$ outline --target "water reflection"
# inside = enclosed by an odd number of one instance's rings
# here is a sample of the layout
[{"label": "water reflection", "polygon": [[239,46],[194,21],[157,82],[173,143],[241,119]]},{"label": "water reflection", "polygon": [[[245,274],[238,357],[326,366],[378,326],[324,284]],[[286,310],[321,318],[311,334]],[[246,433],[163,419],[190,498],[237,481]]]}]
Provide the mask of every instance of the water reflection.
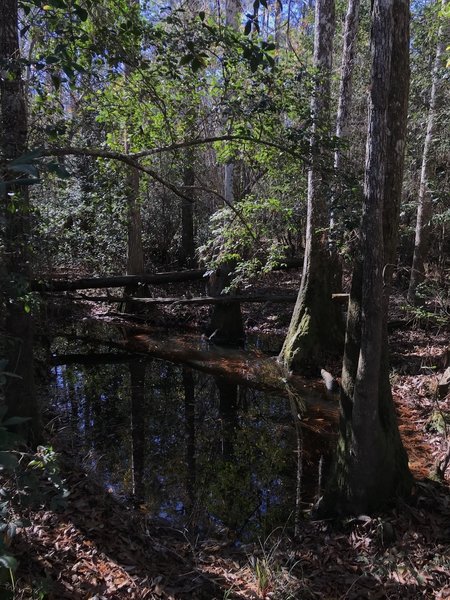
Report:
[{"label": "water reflection", "polygon": [[[54,407],[66,425],[65,434],[87,469],[94,471],[108,489],[126,502],[132,502],[153,519],[161,519],[196,535],[206,535],[219,527],[227,531],[232,538],[241,539],[267,535],[277,526],[293,527],[297,487],[297,436],[288,399],[233,383],[222,377],[216,377],[165,361],[134,356],[123,363],[86,365],[73,363],[54,367],[52,394]],[[304,458],[302,498],[306,502],[314,499],[319,458],[327,448],[327,441],[306,431],[310,439],[303,442],[307,450]]]}]

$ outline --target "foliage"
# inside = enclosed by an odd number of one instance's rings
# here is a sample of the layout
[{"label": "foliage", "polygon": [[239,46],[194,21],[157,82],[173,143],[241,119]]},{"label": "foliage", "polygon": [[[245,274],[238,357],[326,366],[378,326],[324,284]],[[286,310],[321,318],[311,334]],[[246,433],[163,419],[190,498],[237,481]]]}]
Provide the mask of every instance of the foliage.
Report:
[{"label": "foliage", "polygon": [[297,250],[296,230],[294,214],[294,207],[283,206],[277,198],[257,199],[253,196],[249,196],[240,202],[235,212],[228,207],[220,209],[213,214],[210,220],[210,239],[198,250],[200,258],[206,261],[211,268],[216,268],[222,263],[232,261],[236,263],[233,287],[246,283],[248,279],[260,272],[268,272],[276,265],[283,261],[286,256],[295,254]]},{"label": "foliage", "polygon": [[446,326],[449,321],[450,313],[450,300],[447,289],[440,285],[439,281],[434,281],[430,278],[419,285],[417,291],[417,297],[420,304],[417,306],[406,306],[405,310],[417,324],[428,327],[433,326]]},{"label": "foliage", "polygon": [[15,430],[30,419],[19,417],[8,417],[7,408],[4,404],[3,390],[8,378],[16,375],[5,370],[6,362],[3,358],[0,362],[0,583],[3,598],[14,598],[14,572],[19,564],[9,548],[19,528],[27,527],[31,523],[15,518],[16,507],[35,509],[43,505],[53,509],[63,506],[68,493],[60,474],[57,456],[51,447],[40,446],[33,455],[19,449],[23,446],[23,438]]}]

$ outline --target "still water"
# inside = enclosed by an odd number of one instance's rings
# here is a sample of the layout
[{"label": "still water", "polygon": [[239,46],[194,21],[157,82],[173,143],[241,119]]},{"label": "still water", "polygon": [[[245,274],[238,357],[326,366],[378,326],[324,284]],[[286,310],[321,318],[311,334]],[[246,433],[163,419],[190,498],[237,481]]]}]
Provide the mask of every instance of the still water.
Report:
[{"label": "still water", "polygon": [[235,383],[229,379],[200,372],[183,365],[141,355],[89,352],[87,348],[61,338],[54,341],[52,349],[56,365],[52,367],[51,395],[53,412],[57,415],[65,447],[69,447],[87,470],[122,502],[132,504],[151,518],[201,536],[220,530],[236,540],[246,540],[267,535],[277,527],[293,528],[295,515],[317,499],[320,457],[329,455],[330,438],[304,428],[300,441],[288,398]]}]

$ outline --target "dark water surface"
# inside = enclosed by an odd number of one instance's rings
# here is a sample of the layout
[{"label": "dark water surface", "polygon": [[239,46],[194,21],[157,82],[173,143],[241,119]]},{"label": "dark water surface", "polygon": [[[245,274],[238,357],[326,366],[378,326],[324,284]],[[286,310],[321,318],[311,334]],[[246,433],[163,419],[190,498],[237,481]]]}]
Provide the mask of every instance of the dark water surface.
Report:
[{"label": "dark water surface", "polygon": [[[211,375],[160,359],[129,354],[120,357],[108,347],[92,349],[88,343],[61,337],[53,340],[52,351],[56,364],[60,355],[66,355],[66,364],[53,365],[50,392],[53,411],[57,414],[65,445],[73,448],[74,455],[121,501],[137,506],[151,518],[201,536],[218,529],[226,530],[233,538],[244,540],[267,535],[277,527],[293,527],[296,508],[305,508],[318,494],[318,474],[320,457],[329,453],[330,439],[305,429],[301,441],[304,449],[299,466],[299,440],[288,398],[234,383],[225,377]],[[301,471],[302,475],[299,497],[298,475]]]}]

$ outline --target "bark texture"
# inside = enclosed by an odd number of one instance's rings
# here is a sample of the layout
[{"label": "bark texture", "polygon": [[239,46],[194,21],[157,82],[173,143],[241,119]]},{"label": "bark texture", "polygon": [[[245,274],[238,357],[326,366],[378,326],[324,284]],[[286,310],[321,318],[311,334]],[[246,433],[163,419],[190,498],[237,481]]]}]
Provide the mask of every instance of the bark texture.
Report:
[{"label": "bark texture", "polygon": [[280,355],[280,360],[287,369],[304,370],[317,365],[325,349],[330,349],[339,338],[337,314],[331,298],[333,291],[331,281],[328,246],[329,202],[330,191],[328,181],[332,165],[332,157],[329,149],[325,148],[330,136],[330,89],[332,62],[332,48],[335,25],[334,0],[317,0],[315,14],[314,65],[317,71],[317,79],[313,95],[311,109],[314,122],[311,143],[311,167],[308,174],[308,194],[306,244],[301,285],[287,336]]},{"label": "bark texture", "polygon": [[[338,108],[336,122],[336,137],[345,140],[349,134],[350,119],[352,104],[352,91],[353,75],[356,52],[356,41],[359,23],[359,14],[360,0],[349,0],[346,16],[344,29],[341,71],[339,93]],[[342,151],[339,149],[335,151],[334,160],[334,166],[337,177],[342,167]],[[330,238],[334,247],[333,233],[335,226],[335,221],[334,208],[332,205],[330,224]]]},{"label": "bark texture", "polygon": [[32,418],[31,422],[22,429],[24,434],[30,441],[38,439],[40,428],[39,412],[36,400],[33,373],[33,332],[31,316],[27,311],[23,298],[28,290],[30,277],[30,264],[29,237],[31,216],[28,190],[26,186],[12,183],[22,175],[13,171],[8,171],[8,163],[26,153],[27,135],[27,114],[21,76],[20,55],[18,36],[18,9],[17,0],[3,0],[0,4],[0,59],[2,63],[2,71],[0,79],[0,98],[1,120],[0,143],[0,161],[1,179],[7,183],[7,190],[2,193],[2,219],[5,224],[3,235],[4,251],[3,263],[6,280],[2,284],[3,300],[6,306],[6,313],[3,325],[6,341],[5,348],[1,350],[7,354],[8,362],[7,370],[16,376],[9,378],[5,389],[6,401],[10,414]]},{"label": "bark texture", "polygon": [[[388,294],[383,292],[383,277],[387,260],[391,260],[395,250],[403,163],[409,76],[409,8],[407,0],[376,0],[373,8],[372,27],[372,66],[365,176],[363,216],[361,228],[361,260],[357,263],[353,277],[348,316],[347,332],[342,380],[340,434],[335,469],[320,509],[322,513],[359,514],[376,510],[398,495],[409,493],[411,485],[411,476],[408,468],[407,457],[401,442],[390,388],[387,337],[387,308]],[[392,224],[382,220],[384,216],[393,220]]]},{"label": "bark texture", "polygon": [[[352,91],[353,75],[356,52],[356,41],[359,23],[359,14],[360,0],[349,0],[346,16],[344,30],[344,36],[340,83],[338,109],[336,124],[336,133],[337,137],[344,138],[348,137],[352,100]],[[335,157],[335,167],[340,169],[340,160],[341,156],[340,152],[336,152]]]},{"label": "bark texture", "polygon": [[[418,304],[417,288],[425,279],[425,264],[430,244],[430,227],[432,216],[432,198],[430,186],[430,179],[432,174],[434,143],[434,138],[436,131],[437,115],[442,99],[441,89],[443,84],[443,78],[441,72],[444,53],[449,40],[450,32],[450,24],[445,16],[438,33],[438,42],[432,74],[432,83],[426,135],[424,143],[419,190],[414,252],[408,294],[408,301],[412,304]],[[443,9],[449,0],[442,0]]]},{"label": "bark texture", "polygon": [[126,181],[127,196],[128,216],[127,261],[127,275],[138,275],[144,273],[144,258],[142,238],[142,221],[139,197],[140,177],[139,172],[130,166]]},{"label": "bark texture", "polygon": [[[357,32],[358,34],[360,0],[349,0],[344,26],[343,45],[338,105],[336,121],[336,137],[343,140],[349,137],[350,118],[352,105],[353,74],[356,52]],[[335,207],[342,193],[340,182],[340,172],[343,167],[343,155],[341,149],[336,149],[334,156],[335,181],[333,197],[331,201],[330,216],[329,246],[333,271],[333,286],[335,290],[342,286],[342,265],[337,246],[337,232],[338,228]]]}]

